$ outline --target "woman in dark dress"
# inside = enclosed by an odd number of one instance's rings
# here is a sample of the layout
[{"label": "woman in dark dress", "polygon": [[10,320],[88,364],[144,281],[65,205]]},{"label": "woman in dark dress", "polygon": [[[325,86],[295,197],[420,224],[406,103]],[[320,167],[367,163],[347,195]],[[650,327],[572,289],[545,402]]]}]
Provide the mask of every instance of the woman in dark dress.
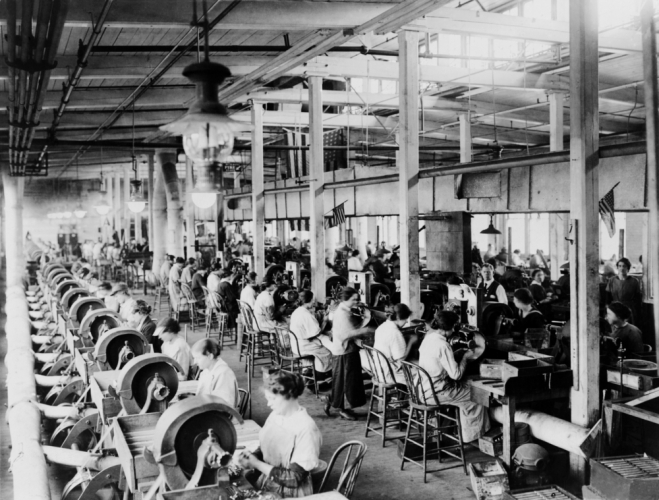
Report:
[{"label": "woman in dark dress", "polygon": [[544,328],[545,324],[545,319],[541,312],[535,308],[533,296],[529,289],[523,288],[515,290],[513,302],[517,309],[516,319],[513,321],[512,330],[522,334],[529,329],[538,328]]},{"label": "woman in dark dress", "polygon": [[161,352],[161,346],[162,342],[159,337],[153,335],[156,329],[156,323],[149,317],[152,309],[144,300],[137,300],[133,309],[132,320],[131,322],[133,326],[145,336],[148,341],[153,347],[154,352],[159,353]]}]

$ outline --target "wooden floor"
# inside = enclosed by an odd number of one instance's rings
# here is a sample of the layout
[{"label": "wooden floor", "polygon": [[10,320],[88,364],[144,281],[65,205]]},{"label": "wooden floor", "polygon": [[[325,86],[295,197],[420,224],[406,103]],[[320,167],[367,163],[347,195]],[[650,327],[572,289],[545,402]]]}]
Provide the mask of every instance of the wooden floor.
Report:
[{"label": "wooden floor", "polygon": [[[315,420],[324,437],[320,457],[328,462],[335,448],[348,440],[359,440],[369,446],[352,499],[362,500],[381,499],[401,500],[406,499],[426,500],[447,499],[471,499],[475,497],[471,489],[469,479],[455,461],[442,463],[448,469],[428,476],[428,483],[423,484],[421,469],[408,463],[405,471],[400,471],[400,460],[397,455],[395,442],[388,442],[386,447],[382,449],[379,436],[371,434],[370,438],[364,438],[365,422],[365,408],[358,412],[362,415],[359,421],[351,422],[340,419],[336,413],[329,418],[324,414],[321,402],[312,393],[306,392],[301,396],[301,403]],[[0,500],[12,498],[12,479],[7,467],[10,448],[9,432],[7,425],[1,425],[0,430]],[[262,390],[262,380],[258,377],[254,379],[253,398],[253,419],[262,425],[269,413]],[[52,499],[60,499],[62,487],[74,474],[73,470],[50,466]],[[226,348],[222,356],[237,374],[239,387],[247,387],[247,382],[243,364],[238,361],[238,353],[235,345]],[[0,380],[5,380],[6,372],[3,361],[6,348],[3,313],[0,325]],[[192,343],[203,337],[203,329],[198,327],[194,333],[187,325],[188,342]],[[4,412],[7,398],[5,385],[0,383],[0,403]],[[471,460],[484,460],[489,457],[473,450],[467,457]],[[0,300],[4,311],[4,283],[0,282]],[[167,315],[167,311],[153,314],[157,318]],[[148,295],[147,301],[153,305],[153,295]],[[434,468],[440,468],[436,461],[430,465]],[[143,296],[136,294],[136,299]]]}]

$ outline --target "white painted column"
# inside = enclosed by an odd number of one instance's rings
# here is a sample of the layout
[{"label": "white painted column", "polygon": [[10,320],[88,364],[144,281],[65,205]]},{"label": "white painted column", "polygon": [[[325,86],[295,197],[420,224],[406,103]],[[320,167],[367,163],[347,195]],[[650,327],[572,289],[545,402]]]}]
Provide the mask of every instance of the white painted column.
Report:
[{"label": "white painted column", "polygon": [[[573,423],[584,426],[592,426],[599,417],[599,246],[599,216],[598,212],[599,192],[599,178],[598,45],[598,11],[597,0],[570,0],[570,151],[571,217],[575,225],[575,241],[570,250],[571,290],[571,326],[572,366],[574,382],[571,400],[571,417]],[[571,474],[584,478],[587,468],[586,460],[571,454]]]},{"label": "white painted column", "polygon": [[[7,172],[3,172],[3,178],[5,213],[5,251],[7,272],[6,275],[8,289],[13,286],[22,286],[22,279],[25,272],[25,259],[23,245],[24,241],[23,218],[23,209],[24,177],[10,177]],[[36,238],[39,235],[32,235]]]},{"label": "white painted column", "polygon": [[[114,212],[115,208],[114,191],[113,187],[114,183],[113,174],[108,174],[105,179],[106,189],[107,189],[106,200],[111,208],[107,215],[100,216],[103,229],[104,243],[112,243],[112,235],[114,228]],[[106,220],[109,224],[109,227],[105,224]]]},{"label": "white painted column", "polygon": [[264,182],[263,141],[263,105],[258,103],[253,103],[251,113],[253,129],[251,135],[252,141],[251,145],[252,167],[252,198],[253,246],[255,271],[261,280],[265,274],[265,205]]},{"label": "white painted column", "polygon": [[419,170],[419,65],[418,58],[419,36],[417,32],[401,31],[398,36],[399,44],[399,98],[400,102],[399,117],[399,152],[398,156],[399,178],[400,249],[401,277],[401,302],[408,304],[417,319],[420,313],[419,239],[418,224]]},{"label": "white painted column", "polygon": [[127,203],[130,198],[130,181],[133,176],[131,166],[126,166],[124,170],[123,181],[123,197],[121,205],[121,214],[122,226],[125,235],[123,242],[128,244],[130,241],[130,230],[131,220],[133,213],[128,208]]},{"label": "white painted column", "polygon": [[195,257],[195,206],[192,201],[192,197],[191,192],[194,186],[193,183],[193,165],[191,160],[186,157],[186,171],[185,194],[184,198],[185,202],[184,210],[186,225],[186,238],[187,254],[188,258]]},{"label": "white painted column", "polygon": [[324,165],[322,107],[322,77],[311,75],[308,79],[309,86],[310,144],[309,156],[310,160],[310,188],[310,241],[312,288],[316,301],[325,302],[325,241],[324,218],[325,211],[324,198]]},{"label": "white painted column", "polygon": [[113,204],[114,224],[114,229],[117,233],[121,243],[122,214],[121,197],[121,182],[122,172],[119,170],[114,173],[114,200]]},{"label": "white painted column", "polygon": [[[549,232],[550,271],[552,280],[558,280],[560,276],[560,267],[563,256],[561,243],[564,237],[563,232],[563,224],[561,219],[568,216],[554,213],[551,213],[548,220]],[[564,134],[564,121],[563,117],[564,105],[564,93],[553,92],[549,94],[550,106],[550,151],[562,151],[564,147],[563,132]]]},{"label": "white painted column", "polygon": [[459,113],[460,133],[460,163],[468,163],[472,161],[472,139],[470,117],[470,112]]},{"label": "white painted column", "polygon": [[[148,166],[148,203],[147,207],[148,211],[148,239],[150,251],[155,252],[153,245],[155,239],[154,236],[154,185],[155,181],[154,170],[154,154],[150,152],[147,156]],[[154,271],[155,273],[155,266]]]}]

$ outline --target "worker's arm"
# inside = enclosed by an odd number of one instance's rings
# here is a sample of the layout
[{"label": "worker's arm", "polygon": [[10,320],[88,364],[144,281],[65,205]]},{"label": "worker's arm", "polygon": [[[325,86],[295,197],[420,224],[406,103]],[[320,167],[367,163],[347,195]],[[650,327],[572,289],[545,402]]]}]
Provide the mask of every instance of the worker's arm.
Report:
[{"label": "worker's arm", "polygon": [[504,288],[500,283],[496,290],[496,293],[498,302],[505,304],[508,304],[508,300],[507,295]]},{"label": "worker's arm", "polygon": [[439,359],[441,364],[451,379],[456,380],[460,380],[462,377],[466,368],[467,360],[473,358],[473,351],[467,350],[464,354],[460,362],[456,362],[453,352],[448,343],[447,343],[440,348]]}]

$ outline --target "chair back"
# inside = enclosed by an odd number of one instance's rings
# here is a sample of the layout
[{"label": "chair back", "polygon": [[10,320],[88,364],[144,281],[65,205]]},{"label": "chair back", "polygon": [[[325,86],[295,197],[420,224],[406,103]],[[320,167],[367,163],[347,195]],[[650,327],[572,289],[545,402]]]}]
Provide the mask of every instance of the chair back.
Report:
[{"label": "chair back", "polygon": [[205,302],[208,303],[208,300],[210,292],[209,291],[207,287],[202,285],[203,286],[201,286]]},{"label": "chair back", "polygon": [[153,288],[157,288],[161,287],[161,285],[160,278],[152,271],[147,271],[145,275],[145,280],[146,278],[147,285]]},{"label": "chair back", "polygon": [[291,330],[289,328],[288,333],[288,335],[290,343],[291,354],[297,357],[303,357],[302,353],[301,353],[299,345],[299,341],[296,334]]},{"label": "chair back", "polygon": [[418,365],[405,361],[401,362],[403,371],[409,391],[411,402],[416,405],[425,406],[440,406],[440,404],[431,378],[427,371]]},{"label": "chair back", "polygon": [[[348,441],[339,447],[334,453],[330,461],[320,486],[319,493],[325,491],[336,491],[349,499],[353,492],[367,448],[365,444],[359,441]],[[328,484],[328,480],[332,474],[335,465],[343,455],[343,466],[340,473],[335,487],[331,488]]]},{"label": "chair back", "polygon": [[192,303],[196,303],[196,299],[189,285],[185,283],[181,283],[181,289],[183,297],[189,302]]},{"label": "chair back", "polygon": [[243,326],[247,332],[255,332],[260,331],[256,318],[252,309],[250,305],[245,302],[238,300],[241,318],[243,323]]},{"label": "chair back", "polygon": [[291,347],[291,331],[287,328],[279,327],[275,327],[276,336],[276,346],[277,356],[279,360],[284,359],[289,359],[295,357],[299,357],[294,354]]},{"label": "chair back", "polygon": [[363,347],[366,353],[366,357],[368,364],[368,371],[370,372],[374,382],[381,384],[396,384],[395,371],[390,360],[380,351],[372,347],[364,345]]},{"label": "chair back", "polygon": [[222,309],[220,303],[219,295],[215,292],[208,291],[208,294],[206,298],[207,306],[213,309],[217,312],[222,312]]},{"label": "chair back", "polygon": [[247,390],[238,388],[239,396],[238,407],[237,409],[240,415],[244,418],[246,414],[250,398],[250,394]]}]

